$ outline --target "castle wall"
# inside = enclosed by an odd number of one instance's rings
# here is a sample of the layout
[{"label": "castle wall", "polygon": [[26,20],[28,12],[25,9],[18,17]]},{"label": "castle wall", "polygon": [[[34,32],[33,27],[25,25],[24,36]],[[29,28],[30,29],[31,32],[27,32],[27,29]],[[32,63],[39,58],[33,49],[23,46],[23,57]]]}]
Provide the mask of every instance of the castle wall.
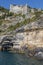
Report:
[{"label": "castle wall", "polygon": [[10,5],[10,12],[16,13],[17,14],[22,13],[23,14],[27,14],[27,5],[23,6],[14,5],[16,6],[12,5]]}]

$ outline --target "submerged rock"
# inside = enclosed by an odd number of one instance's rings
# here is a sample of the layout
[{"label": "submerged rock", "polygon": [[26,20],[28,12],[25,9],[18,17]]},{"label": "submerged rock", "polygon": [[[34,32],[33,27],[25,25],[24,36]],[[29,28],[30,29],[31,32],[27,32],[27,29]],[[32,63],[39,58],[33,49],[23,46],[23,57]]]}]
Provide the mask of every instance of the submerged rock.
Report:
[{"label": "submerged rock", "polygon": [[36,59],[41,60],[43,60],[43,52],[39,52],[34,55]]}]

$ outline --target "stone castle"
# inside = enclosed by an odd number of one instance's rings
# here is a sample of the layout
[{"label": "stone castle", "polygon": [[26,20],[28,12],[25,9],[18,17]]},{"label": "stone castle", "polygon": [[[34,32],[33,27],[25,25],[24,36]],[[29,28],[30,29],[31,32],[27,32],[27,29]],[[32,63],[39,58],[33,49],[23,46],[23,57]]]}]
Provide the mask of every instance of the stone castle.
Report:
[{"label": "stone castle", "polygon": [[21,14],[19,13],[23,14],[27,14],[27,13],[29,10],[27,4],[22,6],[23,5],[18,6],[20,5],[12,5],[11,3],[10,8],[10,12],[13,12],[15,14]]}]

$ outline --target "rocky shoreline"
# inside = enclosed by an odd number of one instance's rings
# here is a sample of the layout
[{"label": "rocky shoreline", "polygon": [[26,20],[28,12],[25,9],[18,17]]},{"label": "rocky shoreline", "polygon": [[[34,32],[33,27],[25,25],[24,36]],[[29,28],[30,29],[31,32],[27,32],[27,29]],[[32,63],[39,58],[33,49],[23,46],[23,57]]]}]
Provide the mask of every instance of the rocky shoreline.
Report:
[{"label": "rocky shoreline", "polygon": [[43,60],[43,48],[39,47],[40,48],[36,48],[32,50],[31,50],[27,47],[26,47],[23,49],[14,49],[13,47],[11,48],[6,48],[8,49],[2,48],[2,46],[0,46],[0,51],[4,52],[2,51],[6,52],[5,51],[9,52],[14,53],[24,54],[30,57],[32,57],[38,60]]}]

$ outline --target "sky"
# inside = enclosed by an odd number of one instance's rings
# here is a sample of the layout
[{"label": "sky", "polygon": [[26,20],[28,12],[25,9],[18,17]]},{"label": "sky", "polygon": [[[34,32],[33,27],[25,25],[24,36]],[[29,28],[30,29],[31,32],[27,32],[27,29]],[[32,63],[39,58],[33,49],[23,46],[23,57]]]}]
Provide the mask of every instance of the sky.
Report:
[{"label": "sky", "polygon": [[25,5],[26,3],[33,8],[39,8],[43,9],[43,0],[0,0],[0,6],[4,6],[2,7],[9,9],[10,8],[10,4],[14,4],[21,5]]}]

